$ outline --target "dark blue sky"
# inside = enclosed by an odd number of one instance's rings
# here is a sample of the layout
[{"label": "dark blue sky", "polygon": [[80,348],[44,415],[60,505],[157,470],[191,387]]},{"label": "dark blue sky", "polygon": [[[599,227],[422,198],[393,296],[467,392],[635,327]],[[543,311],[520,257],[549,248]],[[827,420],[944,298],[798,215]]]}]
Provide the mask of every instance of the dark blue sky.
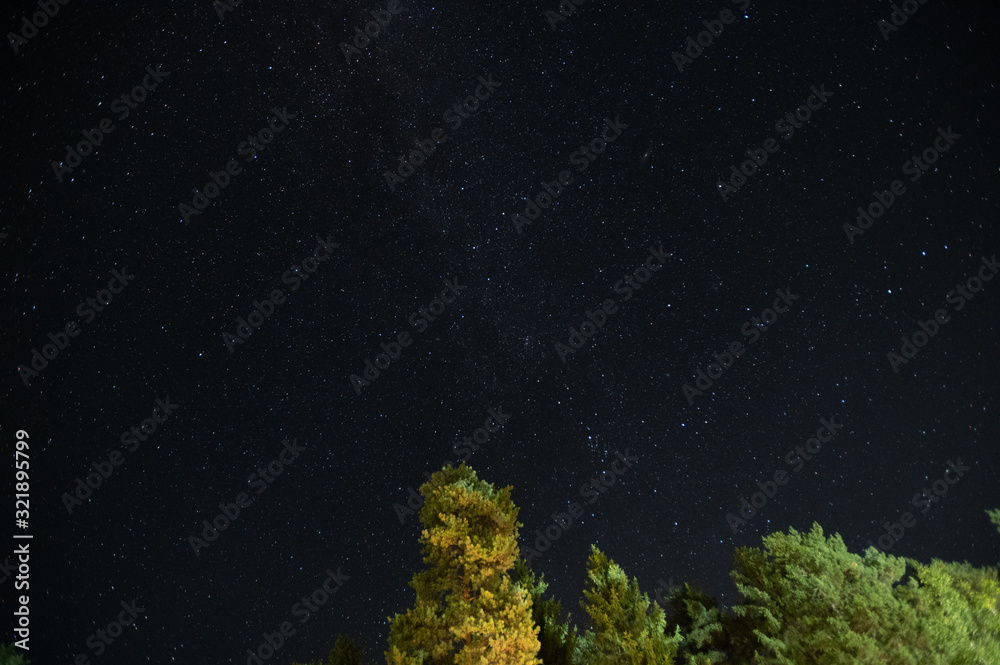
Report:
[{"label": "dark blue sky", "polygon": [[[931,0],[885,39],[877,21],[891,19],[891,3],[698,2],[688,6],[621,6],[589,1],[551,28],[556,1],[451,7],[352,1],[275,7],[247,1],[220,19],[212,3],[68,3],[14,53],[0,108],[4,162],[4,411],[0,439],[13,451],[15,429],[30,433],[32,662],[68,662],[83,653],[94,663],[240,662],[285,620],[297,627],[270,663],[322,657],[340,631],[353,633],[381,660],[391,616],[413,605],[408,580],[421,567],[416,518],[400,523],[395,507],[485,422],[490,408],[511,416],[467,461],[485,481],[512,487],[526,547],[575,501],[584,513],[533,563],[577,620],[589,544],[597,543],[653,596],[659,579],[698,582],[728,606],[739,600],[728,578],[735,546],[759,546],[761,534],[819,523],[858,553],[908,510],[915,517],[892,554],[996,563],[999,538],[982,511],[997,504],[998,281],[988,281],[969,299],[955,295],[1000,248],[998,234],[996,9],[983,2]],[[897,373],[887,356],[943,308],[949,318]],[[788,481],[735,534],[726,519],[780,470]],[[80,329],[26,386],[18,371],[70,322]],[[144,610],[99,656],[86,641],[134,601]],[[240,516],[196,555],[190,541],[222,504],[240,505]],[[115,127],[68,175],[57,166],[106,117]],[[896,179],[905,187],[862,235],[845,231]],[[70,515],[64,497],[95,465],[113,472]],[[347,577],[303,625],[295,605],[332,577]],[[635,462],[600,494],[581,488],[627,453]],[[562,176],[564,189],[526,225],[512,221]],[[384,8],[378,33],[356,52],[340,47]],[[723,197],[718,183],[760,152],[741,187]],[[38,6],[19,1],[2,13],[6,33]],[[607,320],[583,345],[572,335],[600,308]],[[915,164],[943,133],[954,137],[926,171]],[[7,636],[16,595],[10,578],[1,583]],[[821,418],[844,425],[813,454]],[[743,352],[721,374],[709,365],[736,343]],[[947,495],[925,507],[919,495],[943,478]],[[212,198],[186,224],[179,204],[200,205],[195,189]],[[388,366],[376,355],[409,332]],[[448,136],[429,153],[416,152],[438,129]],[[385,367],[357,392],[368,361]],[[116,271],[128,284],[103,296]],[[698,371],[718,376],[701,391]],[[1,477],[13,496],[13,465]],[[177,405],[167,417],[157,399]]]}]

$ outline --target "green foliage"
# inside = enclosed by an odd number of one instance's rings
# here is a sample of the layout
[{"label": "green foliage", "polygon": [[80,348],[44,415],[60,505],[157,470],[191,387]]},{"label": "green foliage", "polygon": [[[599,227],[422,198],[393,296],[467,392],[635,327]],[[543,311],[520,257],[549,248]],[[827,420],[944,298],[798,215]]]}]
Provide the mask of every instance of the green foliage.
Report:
[{"label": "green foliage", "polygon": [[807,535],[792,529],[764,537],[764,550],[745,548],[738,549],[733,580],[747,600],[733,611],[743,624],[731,654],[744,658],[754,653],[754,665],[797,665],[802,664],[955,665],[1000,662],[1000,625],[997,614],[1000,595],[995,568],[978,570],[966,564],[946,564],[936,560],[929,565],[881,553],[872,547],[862,557],[848,552],[839,534],[826,539],[816,523]]},{"label": "green foliage", "polygon": [[1000,533],[1000,509],[995,509],[991,510],[987,510],[986,512],[992,522]]},{"label": "green foliage", "polygon": [[678,646],[677,661],[683,665],[709,665],[722,662],[723,653],[717,649],[722,645],[722,624],[717,601],[706,594],[698,587],[686,583],[671,594],[668,601],[673,613],[667,622],[666,634],[680,634],[682,638]]},{"label": "green foliage", "polygon": [[368,665],[369,661],[365,657],[364,650],[351,636],[344,634],[338,634],[335,641],[334,646],[329,653],[326,661],[317,660],[312,663],[301,664],[293,661],[292,665]]},{"label": "green foliage", "polygon": [[891,636],[882,634],[900,608],[891,600],[891,584],[903,574],[905,565],[901,560],[870,550],[864,560],[849,553],[838,535],[826,540],[818,524],[808,535],[793,530],[764,537],[765,551],[742,547],[737,552],[733,580],[747,602],[733,609],[747,630],[739,637],[743,644],[735,644],[736,652],[744,657],[753,651],[758,665],[788,665],[820,659],[833,663],[845,658],[855,663],[876,662],[883,640]]},{"label": "green foliage", "polygon": [[[405,614],[392,617],[386,658],[389,665],[756,665],[1000,665],[1000,584],[996,568],[933,560],[927,564],[869,549],[862,555],[849,552],[839,534],[826,537],[818,523],[806,534],[793,529],[764,536],[762,548],[738,548],[731,576],[744,600],[729,613],[719,611],[718,602],[696,586],[686,584],[669,594],[670,618],[601,550],[592,546],[581,604],[589,620],[581,636],[556,598],[543,598],[549,586],[521,560],[516,542],[520,523],[508,488],[496,490],[464,465],[439,471],[420,490],[426,500],[419,517],[424,527],[420,542],[426,568],[413,576],[417,604]],[[340,635],[326,665],[364,665],[363,651],[350,638]],[[1,647],[0,665],[26,665],[23,660],[5,660],[12,647]],[[1000,531],[999,509],[985,511]]]},{"label": "green foliage", "polygon": [[367,661],[365,657],[364,650],[355,640],[348,635],[344,634],[339,634],[336,639],[335,643],[328,656],[328,665],[364,665]]},{"label": "green foliage", "polygon": [[492,485],[481,480],[463,463],[459,468],[447,467],[436,473],[419,489],[426,500],[419,514],[423,529],[420,542],[426,569],[415,574],[410,584],[416,591],[416,605],[404,615],[397,615],[390,620],[389,650],[384,653],[390,665],[539,665],[538,627],[533,625],[531,601],[528,591],[512,582],[508,574],[518,556],[518,511],[510,497],[510,487],[498,491]]},{"label": "green foliage", "polygon": [[629,580],[623,570],[596,547],[592,546],[588,567],[588,579],[581,605],[590,617],[590,627],[577,643],[578,661],[586,665],[671,665],[680,637],[669,638],[664,634],[666,623],[664,612],[657,604],[651,604],[648,596],[640,591],[636,579]]},{"label": "green foliage", "polygon": [[0,644],[0,665],[30,665],[30,661],[25,658],[22,651],[18,649],[12,644]]},{"label": "green foliage", "polygon": [[1000,589],[995,568],[977,569],[966,563],[948,563],[933,559],[931,564],[927,565],[914,561],[909,562],[915,571],[919,584],[900,588],[900,596],[916,609],[919,623],[911,634],[913,639],[924,639],[927,653],[922,654],[922,662],[947,664],[956,663],[1000,663]]},{"label": "green foliage", "polygon": [[530,594],[532,605],[532,620],[539,628],[538,637],[541,645],[539,655],[544,665],[573,665],[577,639],[577,626],[570,626],[568,614],[565,621],[560,621],[562,610],[561,602],[551,597],[545,601],[542,597],[548,587],[544,580],[544,574],[537,579],[534,573],[525,563],[520,556],[515,563],[514,580]]}]

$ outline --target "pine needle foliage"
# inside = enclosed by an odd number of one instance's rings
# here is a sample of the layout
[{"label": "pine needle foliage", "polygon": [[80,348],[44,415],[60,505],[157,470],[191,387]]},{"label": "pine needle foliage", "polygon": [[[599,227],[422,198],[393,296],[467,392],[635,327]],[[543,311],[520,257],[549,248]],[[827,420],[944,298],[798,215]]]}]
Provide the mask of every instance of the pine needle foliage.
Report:
[{"label": "pine needle foliage", "polygon": [[533,624],[531,601],[528,591],[513,583],[508,573],[518,556],[517,535],[521,525],[517,520],[518,510],[511,499],[509,487],[499,490],[477,478],[475,472],[464,464],[458,467],[444,467],[419,489],[425,500],[419,516],[423,527],[420,543],[425,569],[415,574],[410,585],[416,592],[416,605],[404,614],[391,617],[389,647],[385,654],[389,665],[540,665],[538,627]]}]

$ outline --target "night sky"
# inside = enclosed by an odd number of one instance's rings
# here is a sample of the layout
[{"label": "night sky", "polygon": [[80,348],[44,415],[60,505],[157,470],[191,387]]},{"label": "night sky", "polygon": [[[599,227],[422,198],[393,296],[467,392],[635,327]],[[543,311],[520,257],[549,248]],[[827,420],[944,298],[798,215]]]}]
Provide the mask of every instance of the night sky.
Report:
[{"label": "night sky", "polygon": [[[660,580],[696,581],[728,607],[740,600],[729,578],[734,546],[760,546],[764,533],[819,523],[859,553],[909,510],[916,517],[891,554],[996,565],[1000,539],[982,510],[999,506],[1000,280],[978,281],[996,270],[1000,181],[995,3],[927,0],[896,31],[890,2],[811,2],[584,3],[559,17],[557,1],[443,5],[375,1],[268,3],[247,0],[223,14],[210,2],[109,3],[72,1],[4,56],[9,73],[0,104],[3,204],[3,448],[13,452],[18,428],[30,434],[30,518],[27,530],[14,527],[14,464],[2,470],[7,525],[30,539],[31,659],[34,665],[74,663],[241,663],[285,620],[296,629],[269,663],[324,657],[339,631],[354,634],[380,662],[392,616],[413,606],[409,579],[420,567],[418,520],[399,511],[427,473],[464,456],[484,481],[514,488],[524,550],[575,502],[584,513],[531,564],[578,621],[588,548],[595,542],[652,596]],[[788,481],[735,532],[726,519],[778,472]],[[249,499],[228,527],[196,553],[190,539],[243,492]],[[23,542],[7,538],[2,587],[4,641],[13,641],[13,548]],[[139,618],[108,646],[92,638],[134,601]],[[490,408],[510,417],[476,450],[453,447],[486,423]],[[113,457],[120,462],[85,501],[70,501],[78,482]],[[67,153],[107,118],[115,127],[81,163]],[[279,288],[281,303],[244,340],[240,323]],[[302,623],[295,605],[329,580],[337,590]],[[38,5],[20,0],[3,11],[3,32],[19,30]],[[363,373],[404,331],[409,344],[371,381]],[[563,172],[568,185],[531,220],[520,216]],[[68,343],[36,376],[26,371],[51,335]],[[824,425],[843,425],[808,461],[796,451]],[[879,196],[895,201],[861,233],[847,229]],[[942,309],[936,333],[902,358],[904,344]],[[617,452],[632,465],[601,493],[581,487],[621,466]],[[386,23],[363,49],[352,42],[373,12]],[[212,200],[196,198],[228,164],[234,174]],[[720,374],[710,365],[736,342],[741,354]],[[414,150],[440,128],[446,137],[428,156]],[[751,175],[733,192],[726,184],[742,162]],[[579,345],[588,312],[604,324]],[[396,172],[405,153],[417,164],[405,179]],[[719,377],[699,391],[699,370]],[[280,476],[265,469],[284,456]]]}]

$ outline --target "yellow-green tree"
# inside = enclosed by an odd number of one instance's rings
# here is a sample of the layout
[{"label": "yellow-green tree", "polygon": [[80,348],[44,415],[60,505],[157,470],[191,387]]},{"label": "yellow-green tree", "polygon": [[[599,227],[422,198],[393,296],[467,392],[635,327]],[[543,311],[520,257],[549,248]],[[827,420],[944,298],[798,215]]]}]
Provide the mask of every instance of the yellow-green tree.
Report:
[{"label": "yellow-green tree", "polygon": [[389,665],[540,665],[538,631],[531,618],[531,600],[527,591],[512,581],[508,573],[519,555],[517,509],[510,497],[510,486],[498,491],[489,483],[479,480],[474,472],[463,463],[460,467],[445,467],[419,489],[425,500],[419,516],[423,528],[420,543],[426,569],[415,574],[409,585],[416,591],[416,605],[405,613],[391,618],[389,644],[385,655]]},{"label": "yellow-green tree", "polygon": [[663,609],[657,604],[650,602],[648,595],[640,591],[637,580],[630,580],[622,569],[593,544],[588,562],[587,584],[583,592],[584,598],[581,605],[590,617],[591,626],[578,641],[578,662],[582,665],[671,665],[680,639],[679,633],[669,638],[665,633],[666,620]]},{"label": "yellow-green tree", "polygon": [[908,560],[914,571],[917,581],[897,588],[898,595],[916,609],[919,621],[911,632],[911,639],[922,641],[926,646],[926,652],[920,654],[919,663],[1000,663],[1000,590],[996,568],[976,568],[966,563],[954,563],[933,559],[930,565]]}]

